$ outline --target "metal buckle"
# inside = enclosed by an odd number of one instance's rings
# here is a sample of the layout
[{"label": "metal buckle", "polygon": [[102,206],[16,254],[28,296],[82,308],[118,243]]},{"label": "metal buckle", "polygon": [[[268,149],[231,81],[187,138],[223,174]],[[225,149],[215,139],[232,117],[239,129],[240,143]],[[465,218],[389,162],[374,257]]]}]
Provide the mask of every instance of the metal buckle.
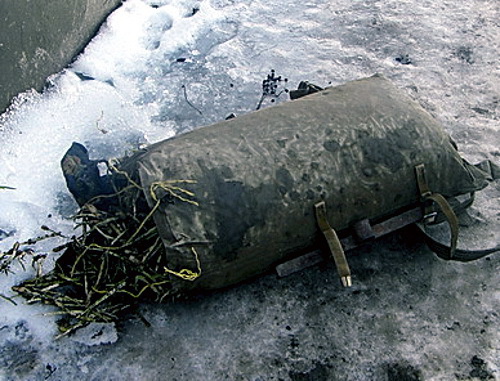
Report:
[{"label": "metal buckle", "polygon": [[438,213],[435,211],[428,213],[423,217],[423,223],[426,224],[431,224],[435,222],[436,218]]}]

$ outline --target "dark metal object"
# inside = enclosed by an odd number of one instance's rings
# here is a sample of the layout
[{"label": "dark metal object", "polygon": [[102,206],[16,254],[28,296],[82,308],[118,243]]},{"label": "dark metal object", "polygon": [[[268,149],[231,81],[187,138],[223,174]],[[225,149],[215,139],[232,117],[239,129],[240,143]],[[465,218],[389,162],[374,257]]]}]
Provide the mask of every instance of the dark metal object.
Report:
[{"label": "dark metal object", "polygon": [[293,100],[298,99],[307,95],[315,93],[324,90],[324,89],[316,85],[310,83],[306,81],[301,81],[303,82],[300,82],[297,90],[291,90],[290,93],[290,99]]},{"label": "dark metal object", "polygon": [[355,235],[358,240],[363,241],[370,240],[375,238],[375,234],[373,230],[369,220],[365,219],[358,222],[353,226],[354,232]]}]

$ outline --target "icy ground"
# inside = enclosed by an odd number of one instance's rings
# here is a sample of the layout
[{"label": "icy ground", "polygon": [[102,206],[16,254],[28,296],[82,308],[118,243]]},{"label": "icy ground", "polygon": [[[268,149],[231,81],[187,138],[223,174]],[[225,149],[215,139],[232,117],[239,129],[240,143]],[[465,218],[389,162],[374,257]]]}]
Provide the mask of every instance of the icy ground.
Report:
[{"label": "icy ground", "polygon": [[[49,79],[45,92],[20,94],[10,111],[0,116],[0,185],[16,189],[0,189],[0,249],[7,250],[13,243],[39,235],[41,224],[71,235],[70,215],[76,208],[65,187],[58,161],[74,140],[89,146],[93,158],[118,157],[144,144],[255,109],[261,94],[261,82],[272,68],[287,79],[290,89],[303,79],[327,87],[381,72],[412,96],[440,121],[468,160],[476,162],[486,158],[500,162],[499,91],[500,6],[497,0],[409,0],[363,1],[341,0],[127,0],[108,20],[99,33],[72,66]],[[118,326],[91,326],[73,336],[54,341],[56,319],[51,308],[27,304],[15,297],[16,306],[0,298],[0,379],[11,380],[387,380],[500,380],[500,280],[498,255],[467,264],[441,262],[408,231],[379,241],[350,258],[355,287],[343,290],[331,265],[313,268],[279,281],[272,275],[195,301],[164,305],[145,305],[141,310],[150,327],[139,320],[126,321]],[[500,241],[500,183],[496,183],[481,193],[466,222],[470,231],[466,244],[479,247]],[[28,262],[26,271],[0,278],[0,294],[11,296],[10,286],[34,274]],[[50,253],[44,269],[50,269],[51,248],[61,242],[56,239],[36,248]],[[284,93],[277,101],[287,101]]]}]

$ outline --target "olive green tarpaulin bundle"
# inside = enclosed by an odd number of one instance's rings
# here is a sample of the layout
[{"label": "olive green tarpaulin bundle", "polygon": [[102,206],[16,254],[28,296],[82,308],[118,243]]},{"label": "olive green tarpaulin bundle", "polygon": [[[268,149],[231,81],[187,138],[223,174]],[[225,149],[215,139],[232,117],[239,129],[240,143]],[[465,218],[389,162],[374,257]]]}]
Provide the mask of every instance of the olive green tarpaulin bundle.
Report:
[{"label": "olive green tarpaulin bundle", "polygon": [[[325,201],[330,224],[338,233],[364,219],[375,219],[395,213],[420,201],[420,194],[415,174],[415,166],[424,164],[430,189],[448,198],[486,187],[486,175],[460,157],[449,137],[432,117],[382,76],[375,76],[333,88],[286,103],[191,132],[153,145],[134,159],[148,204],[153,207],[158,199],[165,200],[153,215],[172,268],[196,270],[198,260],[203,274],[191,284],[182,283],[180,287],[217,288],[233,284],[265,271],[294,253],[312,247],[321,238],[313,206],[320,201]],[[178,179],[190,180],[184,187],[192,193],[191,202],[183,202],[157,187],[162,182]]]},{"label": "olive green tarpaulin bundle", "polygon": [[[124,260],[117,260],[112,266],[125,266],[115,274],[125,283],[110,289],[125,296],[139,296],[145,291],[155,291],[157,296],[179,291],[215,289],[231,285],[268,271],[279,263],[316,246],[323,239],[318,207],[323,201],[329,224],[340,236],[360,221],[377,221],[420,205],[423,197],[432,193],[448,198],[477,191],[487,186],[488,174],[462,160],[450,138],[430,115],[382,76],[376,75],[206,127],[157,143],[119,162],[108,177],[112,186],[103,197],[96,197],[90,186],[88,194],[75,195],[80,204],[87,202],[87,228],[95,232],[74,246],[80,251],[60,260],[76,274],[74,262],[83,260],[99,225],[111,230],[98,234],[100,252],[106,252],[105,244],[113,243],[111,259],[117,256],[118,240],[129,252]],[[103,265],[94,249],[91,268],[95,278]],[[120,228],[110,228],[102,221],[115,217]],[[95,174],[80,176],[79,181],[99,182]],[[86,281],[84,268],[80,268],[81,284]],[[415,168],[419,167],[426,170],[420,178]],[[110,233],[126,230],[127,220],[131,224],[126,233]],[[127,278],[126,265],[135,276]],[[105,286],[102,280],[96,290]]]}]

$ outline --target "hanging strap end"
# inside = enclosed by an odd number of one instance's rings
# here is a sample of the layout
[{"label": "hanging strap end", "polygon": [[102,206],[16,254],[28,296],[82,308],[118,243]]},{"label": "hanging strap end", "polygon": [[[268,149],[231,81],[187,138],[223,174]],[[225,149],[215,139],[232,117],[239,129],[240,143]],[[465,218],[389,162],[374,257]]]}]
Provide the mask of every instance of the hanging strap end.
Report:
[{"label": "hanging strap end", "polygon": [[350,287],[352,284],[351,273],[345,254],[340,241],[335,231],[328,222],[326,214],[326,203],[323,201],[315,204],[316,219],[319,227],[326,239],[332,256],[336,265],[341,281],[344,287]]},{"label": "hanging strap end", "polygon": [[343,286],[346,287],[351,287],[352,285],[352,280],[350,275],[346,276],[341,277],[341,281]]}]

